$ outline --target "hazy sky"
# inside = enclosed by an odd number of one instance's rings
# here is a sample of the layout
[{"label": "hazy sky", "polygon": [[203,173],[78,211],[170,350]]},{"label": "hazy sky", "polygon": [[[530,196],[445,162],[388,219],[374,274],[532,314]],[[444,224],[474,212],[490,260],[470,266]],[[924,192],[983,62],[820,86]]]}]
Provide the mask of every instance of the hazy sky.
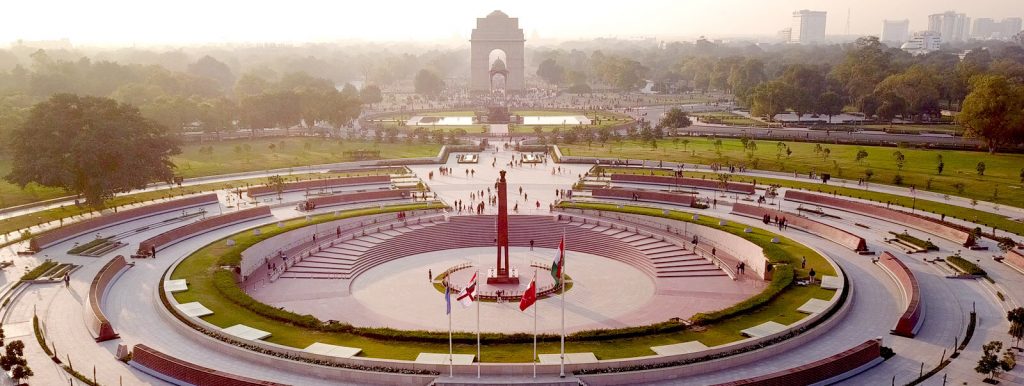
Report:
[{"label": "hazy sky", "polygon": [[216,43],[223,42],[289,42],[332,41],[344,39],[384,40],[467,39],[476,19],[498,8],[518,19],[529,40],[535,31],[543,38],[633,37],[640,36],[674,37],[703,35],[719,37],[773,33],[790,25],[792,11],[802,9],[828,11],[827,34],[843,34],[846,29],[848,8],[851,16],[850,29],[851,34],[879,34],[882,19],[911,19],[911,31],[927,28],[927,14],[951,10],[966,13],[971,17],[1018,17],[1024,15],[1024,0],[636,0],[614,1],[519,0],[515,1],[477,0],[394,1],[390,0],[289,0],[285,1],[193,0],[154,1],[135,0],[13,0],[6,3],[0,17],[0,44],[22,39],[31,40],[70,38],[74,44],[102,45]]}]

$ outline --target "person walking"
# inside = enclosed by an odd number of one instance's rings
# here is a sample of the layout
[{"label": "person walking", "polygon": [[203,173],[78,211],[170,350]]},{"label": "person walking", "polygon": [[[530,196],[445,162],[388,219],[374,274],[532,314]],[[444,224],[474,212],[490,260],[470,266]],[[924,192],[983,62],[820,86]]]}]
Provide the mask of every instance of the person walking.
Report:
[{"label": "person walking", "polygon": [[64,276],[64,281],[66,289],[67,288],[69,287],[70,277],[70,273],[66,273]]},{"label": "person walking", "polygon": [[535,242],[532,238],[530,241],[530,251],[532,251],[534,250],[534,246]]},{"label": "person walking", "polygon": [[433,278],[432,271],[431,269],[428,269],[428,281],[432,283],[433,282]]},{"label": "person walking", "polygon": [[801,269],[805,269],[806,267],[806,257],[804,256],[802,256],[801,267]]}]

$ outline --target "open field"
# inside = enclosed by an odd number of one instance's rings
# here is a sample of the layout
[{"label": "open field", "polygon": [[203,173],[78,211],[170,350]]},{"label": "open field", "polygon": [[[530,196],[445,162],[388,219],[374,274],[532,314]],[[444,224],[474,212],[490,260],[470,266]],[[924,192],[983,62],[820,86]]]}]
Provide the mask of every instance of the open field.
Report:
[{"label": "open field", "polygon": [[[434,144],[411,144],[399,143],[391,144],[329,140],[317,137],[301,138],[292,137],[288,138],[276,138],[236,140],[183,145],[181,154],[171,158],[178,167],[176,173],[186,178],[242,172],[305,166],[309,165],[349,161],[342,153],[349,150],[381,150],[381,158],[399,158],[436,156],[442,146]],[[68,195],[64,190],[30,185],[23,189],[0,179],[0,208],[14,206]],[[0,176],[6,175],[11,169],[10,159],[0,158]],[[199,152],[204,147],[212,148],[211,152]],[[270,149],[272,143],[275,149]]]},{"label": "open field", "polygon": [[[306,329],[272,320],[234,302],[221,294],[214,284],[214,276],[218,263],[228,260],[246,246],[257,241],[252,231],[244,231],[229,237],[236,241],[236,246],[230,247],[222,240],[210,244],[187,257],[172,273],[172,278],[189,278],[189,290],[173,294],[178,302],[199,301],[215,313],[203,319],[220,327],[241,323],[273,333],[267,341],[299,348],[318,342],[362,348],[362,356],[393,359],[412,360],[421,352],[445,352],[447,344],[415,342],[402,342],[398,344],[391,340],[373,339],[351,333],[328,333]],[[805,287],[790,286],[779,295],[761,307],[747,313],[720,321],[699,332],[690,330],[631,338],[566,343],[566,352],[593,352],[601,359],[621,358],[653,354],[651,346],[698,340],[710,347],[743,339],[737,331],[771,320],[790,325],[806,316],[795,310],[810,298],[830,299],[836,292],[815,286]],[[824,275],[835,274],[832,268],[820,255],[784,237],[779,244],[771,244],[772,233],[759,229],[749,234],[743,233],[743,227],[733,224],[720,228],[715,218],[703,217],[697,222],[746,237],[758,244],[777,246],[773,261],[794,263],[798,256],[807,256],[808,268],[812,267]],[[489,362],[529,362],[532,355],[532,344],[489,344],[483,347],[482,357]],[[659,210],[631,207],[617,208],[612,205],[583,204],[590,208],[625,211],[649,215],[666,216]],[[333,213],[314,217],[311,222],[299,219],[286,222],[284,230],[300,225],[335,219]],[[539,353],[557,353],[559,349],[557,340],[539,344]],[[368,215],[377,212],[376,208],[342,212],[340,216]],[[273,224],[261,227],[262,237],[268,237],[281,229]],[[667,216],[674,219],[691,221],[688,213],[672,211]],[[474,345],[455,345],[455,351],[459,353],[474,353]],[[797,277],[806,277],[806,272],[797,268]]]},{"label": "open field", "polygon": [[[805,175],[809,172],[828,173],[835,177],[855,180],[866,177],[865,171],[871,170],[870,183],[894,184],[897,175],[901,176],[903,185],[940,193],[983,200],[1024,208],[1024,194],[1020,175],[1024,169],[1024,154],[991,154],[979,152],[881,147],[790,142],[756,141],[756,150],[745,149],[741,141],[734,139],[722,139],[720,148],[715,145],[718,139],[700,137],[695,138],[676,138],[659,140],[655,149],[648,143],[636,141],[611,142],[604,144],[560,146],[564,155],[676,161],[686,163],[747,165],[754,169],[801,173]],[[893,154],[898,151],[903,154],[905,160],[901,171]],[[937,173],[938,155],[943,156],[944,168],[942,175]],[[856,155],[862,149],[869,155],[860,162],[856,162]],[[985,172],[983,176],[976,171],[978,162],[985,162]],[[829,150],[828,154],[815,151],[816,146]],[[786,147],[793,151],[791,155],[786,155]]]}]

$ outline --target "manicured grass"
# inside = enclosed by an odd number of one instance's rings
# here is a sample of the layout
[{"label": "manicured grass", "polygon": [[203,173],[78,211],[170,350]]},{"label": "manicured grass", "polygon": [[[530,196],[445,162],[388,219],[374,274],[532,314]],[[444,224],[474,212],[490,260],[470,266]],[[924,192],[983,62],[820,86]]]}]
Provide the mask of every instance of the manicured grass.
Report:
[{"label": "manicured grass", "polygon": [[[231,257],[258,239],[248,230],[229,237],[235,240],[236,246],[229,247],[223,239],[208,245],[189,256],[172,273],[172,279],[188,279],[189,290],[173,294],[179,303],[198,301],[215,313],[202,319],[217,326],[224,327],[240,323],[273,333],[268,341],[302,349],[314,342],[362,348],[362,356],[393,359],[412,360],[421,352],[445,352],[448,345],[442,344],[383,340],[373,339],[349,333],[328,333],[301,328],[266,318],[227,299],[214,286],[213,277],[220,264],[230,261]],[[762,307],[752,312],[716,323],[699,332],[691,330],[632,338],[600,341],[567,342],[567,352],[593,352],[601,359],[623,358],[653,354],[651,346],[698,340],[710,347],[743,339],[737,331],[771,320],[786,324],[799,320],[806,315],[794,311],[809,298],[830,299],[835,292],[813,287],[791,287]],[[483,360],[487,362],[530,362],[532,355],[532,344],[489,344],[482,348]],[[835,274],[830,265],[822,258],[805,247],[783,238],[777,250],[793,256],[777,256],[779,260],[794,261],[800,256],[808,256],[808,268],[813,267],[823,274]],[[539,343],[539,353],[556,353],[560,350],[557,340]],[[475,354],[475,346],[456,344],[455,353]],[[372,208],[341,213],[342,217],[375,213]],[[758,230],[750,236],[765,241],[774,236],[769,232]],[[279,230],[275,224],[260,227],[264,237]],[[333,220],[333,213],[312,218],[312,222]],[[305,219],[297,219],[285,223],[285,228],[301,225]],[[681,219],[686,215],[680,212],[669,212],[672,218]],[[729,225],[723,229],[736,232],[737,225]],[[645,208],[629,208],[644,212]],[[700,223],[710,221],[714,219],[702,219]],[[529,318],[524,317],[522,322],[527,323]]]},{"label": "manicured grass", "polygon": [[937,133],[962,134],[965,130],[962,126],[953,124],[920,125],[908,124],[897,124],[893,125],[879,124],[870,124],[866,125],[844,125],[848,127],[869,130],[888,130],[892,132],[919,133]]},{"label": "manicured grass", "polygon": [[[735,182],[752,182],[756,181],[759,186],[774,185],[822,193],[834,193],[838,195],[874,201],[880,204],[890,202],[894,205],[906,207],[913,207],[919,211],[945,215],[950,218],[956,218],[973,222],[986,227],[995,227],[1001,230],[1024,236],[1024,223],[1011,219],[999,214],[949,204],[910,197],[856,188],[844,187],[834,185],[812,182],[760,177],[752,177],[735,175],[729,180]],[[621,168],[607,168],[606,171],[617,173],[641,173],[648,174],[652,172],[650,169],[644,170]],[[684,172],[685,176],[689,177],[715,179],[717,174],[704,172]],[[671,171],[652,171],[656,174],[671,175]]]},{"label": "manicured grass", "polygon": [[[1020,174],[1024,165],[1024,154],[991,154],[980,152],[825,144],[819,144],[823,148],[831,149],[828,157],[814,151],[816,143],[784,142],[781,148],[776,141],[756,141],[756,149],[751,154],[738,139],[721,139],[720,155],[713,138],[694,137],[658,140],[657,148],[652,148],[649,142],[627,141],[616,143],[585,145],[560,145],[563,155],[593,156],[672,161],[707,164],[745,164],[754,169],[800,173],[805,175],[813,170],[819,173],[830,173],[834,177],[856,180],[865,177],[865,170],[870,169],[873,173],[870,183],[892,184],[897,173],[903,177],[903,185],[945,194],[967,197],[1024,208],[1024,196]],[[900,171],[893,153],[900,151],[905,157],[904,167]],[[937,155],[942,155],[945,166],[942,174],[937,173]],[[859,163],[855,160],[857,151],[864,149],[869,155]],[[978,175],[976,168],[977,162],[984,162],[986,167],[984,176]],[[786,146],[793,151],[787,158],[785,151]]]},{"label": "manicured grass", "polygon": [[[182,145],[182,153],[171,158],[177,166],[176,173],[186,178],[242,172],[294,167],[299,168],[309,165],[349,161],[343,154],[345,150],[380,150],[381,158],[401,158],[437,156],[441,146],[434,144],[410,144],[400,143],[390,144],[366,142],[340,141],[316,137],[304,138],[283,138],[251,139]],[[24,189],[0,179],[0,208],[14,206],[69,195],[64,190],[30,185]],[[10,160],[0,156],[0,177],[7,175],[11,169]],[[212,152],[202,154],[199,150],[204,147],[212,147]],[[270,151],[269,144],[274,144],[275,149]]]}]

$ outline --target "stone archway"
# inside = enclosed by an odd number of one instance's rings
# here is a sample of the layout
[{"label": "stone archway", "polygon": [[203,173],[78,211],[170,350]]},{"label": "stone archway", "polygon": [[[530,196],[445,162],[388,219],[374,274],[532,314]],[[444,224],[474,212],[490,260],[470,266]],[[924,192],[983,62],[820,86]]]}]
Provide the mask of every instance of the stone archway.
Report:
[{"label": "stone archway", "polygon": [[[512,92],[524,91],[525,87],[524,33],[522,29],[518,27],[518,18],[512,18],[500,11],[494,11],[484,18],[477,18],[477,27],[472,31],[471,44],[471,91],[488,92],[494,90],[495,79],[504,77],[504,90]],[[496,50],[502,52],[505,56],[503,60],[492,61],[491,54]]]}]

